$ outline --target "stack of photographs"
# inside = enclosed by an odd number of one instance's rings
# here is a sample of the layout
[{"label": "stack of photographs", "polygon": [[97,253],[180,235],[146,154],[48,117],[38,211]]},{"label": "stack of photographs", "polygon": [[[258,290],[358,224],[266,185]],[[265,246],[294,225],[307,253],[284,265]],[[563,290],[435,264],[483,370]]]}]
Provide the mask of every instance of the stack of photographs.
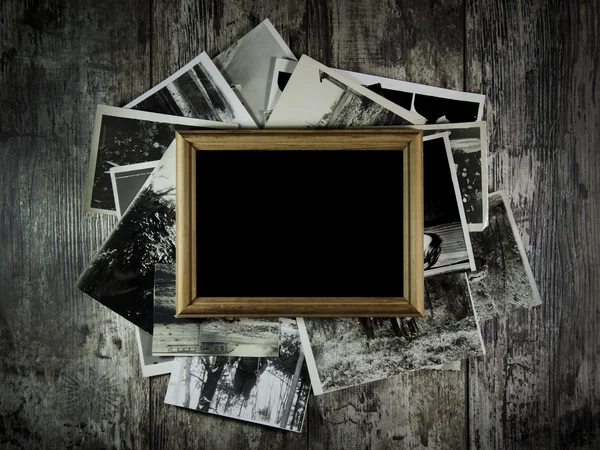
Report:
[{"label": "stack of photographs", "polygon": [[[77,281],[78,288],[135,325],[142,376],[147,377],[172,373],[164,403],[298,432],[302,431],[310,390],[318,395],[422,369],[460,370],[460,360],[485,354],[479,322],[541,304],[541,299],[505,192],[488,193],[488,156],[487,123],[483,120],[485,96],[326,67],[304,54],[298,61],[268,18],[212,60],[205,52],[123,107],[98,106],[92,140],[84,206],[86,212],[114,215],[119,222]],[[175,314],[175,129],[235,129],[240,128],[336,128],[403,127],[423,130],[424,176],[424,229],[425,318],[295,319],[176,319]]]}]

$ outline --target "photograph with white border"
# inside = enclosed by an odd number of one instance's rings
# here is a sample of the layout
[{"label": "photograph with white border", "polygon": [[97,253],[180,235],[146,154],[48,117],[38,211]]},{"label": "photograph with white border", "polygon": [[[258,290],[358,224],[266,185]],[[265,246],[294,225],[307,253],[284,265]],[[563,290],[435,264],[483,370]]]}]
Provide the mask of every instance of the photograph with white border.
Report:
[{"label": "photograph with white border", "polygon": [[149,162],[113,167],[110,170],[111,181],[114,197],[117,217],[120,218],[125,212],[131,203],[137,195],[158,163],[158,161],[151,161]]},{"label": "photograph with white border", "polygon": [[109,168],[120,166],[159,160],[173,140],[177,129],[238,129],[239,125],[191,118],[170,116],[163,114],[99,105],[96,114],[86,182],[85,211],[95,213],[117,215]]},{"label": "photograph with white border", "polygon": [[425,123],[425,119],[421,116],[397,105],[381,96],[307,56],[303,54],[269,118],[265,128],[340,128],[421,124]]},{"label": "photograph with white border", "polygon": [[[485,103],[485,95],[441,88],[339,69],[334,69],[341,74],[355,82],[370,89],[401,107],[423,116],[427,124],[444,123],[456,123],[482,121]],[[273,74],[269,96],[268,110],[269,114],[275,107],[282,92],[295,68],[297,62],[280,58],[276,61]]]},{"label": "photograph with white border", "polygon": [[458,361],[486,353],[470,295],[465,273],[452,273],[425,279],[425,318],[368,318],[328,319],[298,318],[298,326],[314,393],[318,395],[370,382],[421,369],[454,369]]},{"label": "photograph with white border", "polygon": [[244,128],[257,128],[256,124],[228,83],[206,53],[204,52],[150,90],[126,105],[125,108],[178,116],[238,124]]},{"label": "photograph with white border", "polygon": [[282,319],[280,356],[276,358],[212,357],[176,357],[165,399],[165,403],[193,410],[256,423],[301,433],[307,408],[310,389],[310,379],[295,319]]},{"label": "photograph with white border", "polygon": [[488,151],[487,126],[485,121],[471,123],[422,125],[418,126],[406,126],[406,128],[422,129],[425,136],[443,132],[449,132],[449,139],[460,187],[462,200],[470,232],[483,231],[488,225]]},{"label": "photograph with white border", "polygon": [[424,261],[425,277],[451,272],[475,270],[475,262],[458,181],[449,141],[449,132],[423,137],[424,181]]},{"label": "photograph with white border", "polygon": [[256,123],[260,128],[264,127],[266,110],[274,63],[276,58],[297,59],[269,20],[265,19],[264,21],[223,52],[213,58],[213,62],[236,93]]},{"label": "photograph with white border", "polygon": [[143,377],[151,377],[171,373],[173,366],[174,357],[156,356],[152,355],[152,335],[136,327],[135,330],[141,368]]},{"label": "photograph with white border", "polygon": [[157,264],[155,267],[154,296],[153,355],[164,356],[234,356],[257,357],[275,357],[279,355],[280,322],[278,318],[185,319],[176,317],[176,264]]},{"label": "photograph with white border", "polygon": [[80,276],[76,284],[79,289],[99,302],[147,332],[152,333],[153,314],[154,264],[175,264],[176,147],[174,139],[171,144],[142,188],[114,229]]},{"label": "photograph with white border", "polygon": [[276,105],[291,76],[294,69],[298,63],[296,60],[291,60],[283,58],[276,58],[273,73],[271,77],[271,83],[267,108],[266,117],[267,121]]},{"label": "photograph with white border", "polygon": [[529,308],[542,304],[541,298],[510,205],[507,195],[504,191],[500,191],[489,194],[489,226],[481,232],[470,234],[478,270],[469,274],[469,283],[479,319],[484,321],[495,317],[504,318],[513,311],[522,308]]}]

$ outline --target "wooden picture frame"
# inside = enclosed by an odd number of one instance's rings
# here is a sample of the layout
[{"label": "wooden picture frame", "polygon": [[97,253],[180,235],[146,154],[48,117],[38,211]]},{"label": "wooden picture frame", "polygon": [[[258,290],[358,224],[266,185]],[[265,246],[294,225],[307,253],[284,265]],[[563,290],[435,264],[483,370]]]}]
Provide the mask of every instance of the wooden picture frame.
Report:
[{"label": "wooden picture frame", "polygon": [[[380,129],[326,130],[277,130],[179,131],[176,137],[177,155],[176,270],[176,317],[181,318],[236,317],[389,317],[393,316],[422,317],[424,313],[423,208],[423,132],[418,130],[384,128]],[[375,150],[396,151],[392,156],[402,162],[397,176],[401,185],[401,210],[395,209],[396,196],[388,207],[398,215],[402,234],[395,238],[402,249],[402,259],[391,258],[403,272],[396,281],[400,295],[368,296],[297,296],[293,294],[274,296],[215,295],[197,296],[199,274],[205,274],[198,261],[209,267],[204,259],[198,259],[198,245],[212,240],[199,238],[203,224],[215,222],[219,226],[219,214],[211,213],[207,219],[203,211],[214,211],[207,207],[197,205],[198,199],[197,191],[215,172],[205,158],[227,159],[221,166],[226,176],[217,178],[217,184],[234,189],[237,178],[228,178],[229,163],[243,157],[248,172],[253,173],[252,158],[304,158],[325,158],[360,157],[392,157],[390,152],[368,152]],[[206,197],[201,195],[203,203],[222,204],[212,198],[210,192],[219,192],[210,185]],[[236,230],[243,230],[244,224],[254,224],[256,219],[244,216],[236,226]],[[290,192],[298,186],[278,186],[277,191]],[[245,253],[243,258],[251,269],[256,263]],[[397,170],[388,164],[380,169],[386,173]],[[346,153],[313,154],[314,151],[325,152],[342,151]],[[272,262],[273,267],[286,264],[285,260]],[[268,291],[269,287],[259,284],[258,291]],[[212,278],[207,277],[202,286],[210,285]],[[356,197],[344,201],[354,206]],[[220,254],[200,251],[203,256]],[[367,223],[369,219],[367,214],[359,217]],[[290,255],[289,264],[294,263],[294,255]],[[238,261],[235,255],[226,261]],[[377,259],[377,264],[388,264],[382,260]],[[243,195],[244,187],[235,191]],[[371,195],[365,204],[377,197]],[[341,166],[346,167],[345,161],[339,160]],[[385,178],[377,174],[373,179]],[[388,188],[385,195],[393,195]],[[197,177],[198,166],[202,175]],[[313,261],[320,261],[318,254]],[[277,173],[279,167],[269,173]],[[258,164],[254,168],[260,172]]]}]

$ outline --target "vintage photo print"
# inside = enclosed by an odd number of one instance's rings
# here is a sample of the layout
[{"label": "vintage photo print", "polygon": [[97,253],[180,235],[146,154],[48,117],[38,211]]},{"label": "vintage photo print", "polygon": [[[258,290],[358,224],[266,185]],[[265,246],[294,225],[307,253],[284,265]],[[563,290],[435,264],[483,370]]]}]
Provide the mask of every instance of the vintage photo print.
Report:
[{"label": "vintage photo print", "polygon": [[202,356],[247,356],[251,357],[268,356],[279,356],[279,342],[280,332],[279,319],[275,318],[196,319],[184,319],[175,317],[176,302],[176,265],[156,264],[155,269],[154,300],[153,355]]},{"label": "vintage photo print", "polygon": [[229,123],[236,123],[245,128],[256,128],[256,124],[228,83],[205,52],[203,53],[156,86],[128,104],[124,107],[143,111]]},{"label": "vintage photo print", "polygon": [[268,120],[266,128],[337,128],[421,124],[425,123],[425,119],[421,116],[397,105],[369,89],[358,84],[303,54]]},{"label": "vintage photo print", "polygon": [[261,424],[301,433],[306,412],[310,389],[310,380],[298,332],[296,321],[292,319],[282,319],[280,356],[276,358],[214,357],[176,357],[164,403],[204,412]]},{"label": "vintage photo print", "polygon": [[175,186],[176,160],[175,141],[173,141],[137,196],[118,223],[113,231],[81,275],[77,283],[78,288],[115,312],[147,332],[152,334],[153,312],[154,264],[175,264]]},{"label": "vintage photo print", "polygon": [[484,354],[483,342],[474,311],[465,273],[453,273],[425,279],[425,306],[426,314],[424,318],[398,318],[298,319],[299,330],[315,395],[321,394],[386,378],[407,372],[452,363],[447,367],[452,368],[456,361]]},{"label": "vintage photo print", "polygon": [[485,121],[470,123],[425,125],[417,126],[407,126],[407,128],[417,128],[423,130],[425,136],[432,135],[443,132],[449,132],[449,139],[461,193],[461,197],[470,231],[475,232],[482,231],[488,224],[488,165],[487,158],[488,150],[487,129]]},{"label": "vintage photo print", "polygon": [[475,307],[480,320],[486,320],[496,317],[504,318],[513,311],[520,308],[529,308],[541,304],[541,298],[511,210],[505,193],[501,191],[489,194],[489,225],[483,232],[470,233],[478,271],[469,274],[469,282]]},{"label": "vintage photo print", "polygon": [[293,71],[297,64],[297,60],[292,60],[281,58],[277,58],[275,61],[273,73],[271,77],[271,83],[267,107],[266,116],[267,121],[289,80]]},{"label": "vintage photo print", "polygon": [[[335,69],[339,73],[358,84],[366,87],[401,107],[423,116],[428,124],[472,122],[482,120],[485,103],[485,95],[464,92],[440,88],[343,70]],[[283,59],[278,59],[275,64],[270,90],[268,110],[272,111],[296,66],[297,62]]]},{"label": "vintage photo print", "polygon": [[151,377],[159,375],[171,373],[173,365],[174,357],[154,356],[152,354],[152,335],[136,327],[135,331],[142,372],[143,377]]},{"label": "vintage photo print", "polygon": [[230,129],[238,128],[238,124],[232,124],[145,112],[99,105],[97,109],[92,141],[86,187],[85,210],[89,212],[117,215],[109,168],[120,166],[159,160],[173,140],[177,129],[225,128]]},{"label": "vintage photo print", "polygon": [[214,63],[237,94],[259,127],[264,127],[266,110],[273,67],[276,58],[297,59],[268,19],[266,19],[238,41],[213,59]]},{"label": "vintage photo print", "polygon": [[150,162],[114,167],[109,170],[110,174],[113,191],[117,217],[120,218],[137,195],[158,163],[158,161],[150,161]]},{"label": "vintage photo print", "polygon": [[448,133],[440,133],[430,136],[425,136],[423,144],[424,166],[424,259],[425,277],[451,272],[475,270],[475,262],[472,249],[457,177],[449,142]]}]

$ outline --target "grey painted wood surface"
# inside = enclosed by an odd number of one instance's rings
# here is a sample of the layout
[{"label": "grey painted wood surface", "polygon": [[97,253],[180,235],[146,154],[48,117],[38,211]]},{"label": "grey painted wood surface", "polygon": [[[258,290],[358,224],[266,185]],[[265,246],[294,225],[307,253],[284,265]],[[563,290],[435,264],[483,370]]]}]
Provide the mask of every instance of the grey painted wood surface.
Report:
[{"label": "grey painted wood surface", "polygon": [[[1,191],[0,272],[3,294],[0,300],[0,447],[4,448],[323,448],[597,448],[600,444],[600,317],[598,215],[600,96],[598,91],[600,30],[598,2],[451,0],[428,2],[409,0],[404,2],[323,0],[296,2],[124,0],[103,2],[56,0],[40,2],[3,1],[0,6],[0,113]],[[214,56],[268,16],[298,56],[304,53],[333,66],[452,88],[463,88],[488,95],[491,162],[490,189],[507,189],[544,303],[541,307],[483,325],[488,356],[467,362],[460,372],[419,372],[312,399],[304,432],[297,434],[184,410],[162,404],[168,377],[141,378],[132,325],[77,291],[73,282],[114,225],[113,219],[82,213],[83,189],[96,104],[124,105],[204,50]]]}]

